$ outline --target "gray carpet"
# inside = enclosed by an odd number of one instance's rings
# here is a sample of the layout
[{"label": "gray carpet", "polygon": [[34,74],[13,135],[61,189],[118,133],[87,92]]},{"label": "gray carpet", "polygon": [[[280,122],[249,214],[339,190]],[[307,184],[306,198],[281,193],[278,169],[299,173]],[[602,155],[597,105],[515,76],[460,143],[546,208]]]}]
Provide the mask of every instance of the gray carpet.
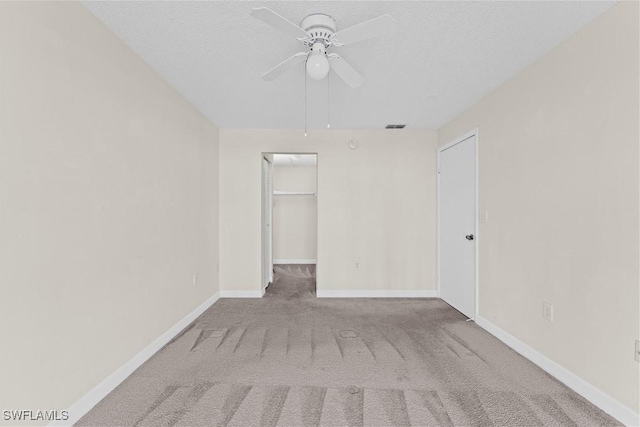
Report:
[{"label": "gray carpet", "polygon": [[265,297],[270,298],[274,297],[287,299],[308,298],[315,298],[316,293],[315,284],[315,265],[307,264],[297,265],[274,265],[274,282],[266,289]]},{"label": "gray carpet", "polygon": [[616,421],[491,336],[439,299],[315,299],[314,270],[283,267],[262,299],[221,299],[133,374],[77,423],[82,426],[353,426],[534,426],[538,425],[587,426],[619,425]]}]

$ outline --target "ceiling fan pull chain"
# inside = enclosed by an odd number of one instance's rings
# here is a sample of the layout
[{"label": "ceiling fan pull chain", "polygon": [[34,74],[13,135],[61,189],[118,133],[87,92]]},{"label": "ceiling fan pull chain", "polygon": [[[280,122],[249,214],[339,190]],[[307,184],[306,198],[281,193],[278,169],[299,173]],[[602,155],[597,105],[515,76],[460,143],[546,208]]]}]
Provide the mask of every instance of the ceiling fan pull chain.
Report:
[{"label": "ceiling fan pull chain", "polygon": [[303,68],[304,78],[304,133],[305,139],[307,136],[307,77],[306,68],[307,67]]},{"label": "ceiling fan pull chain", "polygon": [[327,129],[331,128],[330,127],[330,73],[331,75],[330,71],[327,76]]}]

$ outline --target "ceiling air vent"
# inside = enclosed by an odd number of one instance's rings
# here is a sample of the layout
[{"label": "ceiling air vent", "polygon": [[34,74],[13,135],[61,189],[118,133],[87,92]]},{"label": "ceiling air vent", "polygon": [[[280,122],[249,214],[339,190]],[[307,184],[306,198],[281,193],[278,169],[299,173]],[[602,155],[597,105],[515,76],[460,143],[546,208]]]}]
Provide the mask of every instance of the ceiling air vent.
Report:
[{"label": "ceiling air vent", "polygon": [[405,127],[407,125],[403,124],[389,124],[387,125],[386,125],[385,129],[401,129]]}]

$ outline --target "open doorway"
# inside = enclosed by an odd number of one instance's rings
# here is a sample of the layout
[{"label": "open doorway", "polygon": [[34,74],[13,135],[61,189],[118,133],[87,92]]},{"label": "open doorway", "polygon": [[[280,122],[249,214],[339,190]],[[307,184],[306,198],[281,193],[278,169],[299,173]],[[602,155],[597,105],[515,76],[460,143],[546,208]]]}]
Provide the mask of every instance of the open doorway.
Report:
[{"label": "open doorway", "polygon": [[269,162],[268,166],[263,163],[263,255],[263,265],[269,267],[264,269],[263,280],[265,284],[265,297],[303,298],[316,296],[317,234],[317,154],[281,153],[263,154],[263,162]]}]

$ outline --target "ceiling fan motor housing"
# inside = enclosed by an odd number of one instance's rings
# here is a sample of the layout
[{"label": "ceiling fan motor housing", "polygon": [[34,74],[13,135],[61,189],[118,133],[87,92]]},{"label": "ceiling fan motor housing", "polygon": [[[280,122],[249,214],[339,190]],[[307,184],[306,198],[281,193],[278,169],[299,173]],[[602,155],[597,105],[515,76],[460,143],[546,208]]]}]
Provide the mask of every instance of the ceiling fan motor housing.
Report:
[{"label": "ceiling fan motor housing", "polygon": [[337,29],[335,20],[329,15],[317,13],[319,14],[313,14],[308,16],[302,20],[300,27],[307,32],[308,38],[303,41],[305,45],[312,46],[316,43],[322,42],[326,48],[332,44],[332,38]]}]

